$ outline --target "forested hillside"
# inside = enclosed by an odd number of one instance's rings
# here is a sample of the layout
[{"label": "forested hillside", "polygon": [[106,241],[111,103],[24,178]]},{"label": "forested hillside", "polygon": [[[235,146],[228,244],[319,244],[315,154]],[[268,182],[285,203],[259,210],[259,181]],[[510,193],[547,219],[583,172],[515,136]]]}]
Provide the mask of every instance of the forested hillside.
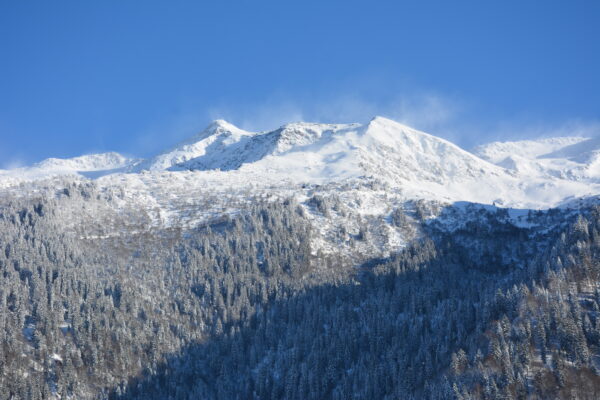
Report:
[{"label": "forested hillside", "polygon": [[[409,246],[387,258],[375,259],[353,267],[310,249],[311,236],[316,228],[295,200],[265,202],[255,198],[237,215],[218,219],[192,229],[172,228],[124,232],[121,236],[89,237],[65,228],[65,202],[104,202],[93,189],[76,187],[56,198],[45,195],[23,199],[3,197],[0,213],[0,399],[328,399],[474,399],[563,398],[591,399],[600,397],[600,289],[600,208],[589,206],[578,211],[552,210],[532,214],[530,226],[509,223],[506,209],[463,207],[461,228],[449,230],[421,205],[414,220],[420,233]],[[413,219],[398,208],[391,217],[400,224]],[[353,240],[366,242],[377,232],[363,231]]]}]

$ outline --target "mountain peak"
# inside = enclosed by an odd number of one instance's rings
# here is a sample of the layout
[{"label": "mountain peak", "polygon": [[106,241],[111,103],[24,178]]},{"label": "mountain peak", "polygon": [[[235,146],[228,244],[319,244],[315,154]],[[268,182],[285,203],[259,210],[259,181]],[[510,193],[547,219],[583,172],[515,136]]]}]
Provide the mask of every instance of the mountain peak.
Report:
[{"label": "mountain peak", "polygon": [[445,140],[441,138],[421,131],[417,129],[405,124],[385,117],[379,116],[374,116],[366,125],[366,131],[369,132],[376,131],[374,132],[379,132],[383,131],[388,132],[402,132],[406,134],[428,137],[429,138],[441,141],[446,142]]},{"label": "mountain peak", "polygon": [[222,119],[217,119],[212,122],[201,132],[181,142],[172,148],[161,153],[151,158],[136,166],[134,170],[168,170],[173,168],[177,169],[187,163],[204,156],[211,152],[220,146],[227,145],[235,142],[239,142],[242,138],[255,135],[254,133],[243,130],[228,122]]},{"label": "mountain peak", "polygon": [[204,131],[210,131],[208,130],[214,131],[219,129],[226,130],[240,130],[240,128],[239,128],[233,124],[223,119],[216,119],[211,122]]},{"label": "mountain peak", "polygon": [[367,125],[389,126],[400,127],[406,129],[415,130],[415,129],[409,126],[399,122],[386,117],[380,116],[374,116],[369,122]]},{"label": "mountain peak", "polygon": [[391,123],[396,124],[400,124],[396,121],[382,116],[377,115],[373,117],[372,117],[369,123],[374,123],[387,124]]},{"label": "mountain peak", "polygon": [[176,147],[195,143],[214,135],[219,134],[237,133],[238,134],[248,134],[250,133],[239,128],[233,124],[223,119],[216,119],[211,122],[206,128],[199,133],[179,143]]}]

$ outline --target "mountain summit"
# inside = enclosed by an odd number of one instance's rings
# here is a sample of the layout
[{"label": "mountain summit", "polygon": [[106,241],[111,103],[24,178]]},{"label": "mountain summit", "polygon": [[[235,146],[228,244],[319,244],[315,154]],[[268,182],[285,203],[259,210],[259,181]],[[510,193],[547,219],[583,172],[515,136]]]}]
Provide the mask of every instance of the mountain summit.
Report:
[{"label": "mountain summit", "polygon": [[[159,154],[143,162],[136,166],[135,170],[165,170],[185,168],[186,163],[204,158],[217,156],[218,148],[228,148],[233,149],[255,134],[240,129],[229,123],[223,120],[216,120],[209,125],[204,131],[180,143],[174,147]],[[205,169],[220,169],[220,165],[216,165],[212,168]]]},{"label": "mountain summit", "polygon": [[503,173],[502,169],[478,158],[447,141],[382,117],[376,117],[366,124],[337,124],[293,123],[287,124],[273,131],[257,133],[240,129],[222,120],[218,120],[209,125],[203,132],[156,156],[136,166],[137,170],[168,170],[172,171],[185,170],[205,171],[210,170],[228,171],[243,168],[253,170],[265,169],[284,174],[295,180],[323,178],[327,179],[374,174],[384,174],[392,178],[429,181],[441,183],[481,176],[485,174],[498,175]]},{"label": "mountain summit", "polygon": [[245,131],[223,120],[216,120],[208,126],[205,130],[171,149],[161,153],[137,166],[137,170],[220,170],[225,171],[239,169],[242,165],[257,162],[270,155],[281,155],[286,152],[296,150],[303,146],[313,144],[326,135],[339,130],[348,125],[334,125],[303,123],[294,123],[285,125],[275,131],[257,133]]}]

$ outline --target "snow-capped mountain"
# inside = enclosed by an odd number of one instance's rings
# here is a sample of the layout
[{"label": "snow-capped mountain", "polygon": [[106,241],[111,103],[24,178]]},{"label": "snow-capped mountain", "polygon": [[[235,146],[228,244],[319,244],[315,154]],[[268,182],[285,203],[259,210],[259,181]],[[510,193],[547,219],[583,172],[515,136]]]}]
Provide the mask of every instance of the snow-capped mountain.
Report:
[{"label": "snow-capped mountain", "polygon": [[[199,134],[146,160],[136,160],[113,153],[90,155],[68,159],[49,159],[30,167],[0,172],[0,186],[9,187],[21,182],[59,175],[77,175],[94,179],[100,186],[120,186],[138,193],[137,198],[164,199],[157,203],[186,200],[195,190],[211,188],[229,192],[246,188],[281,193],[300,193],[302,187],[327,184],[340,185],[345,182],[375,180],[393,188],[404,199],[424,198],[447,202],[468,201],[517,207],[540,208],[555,206],[576,197],[600,194],[600,139],[568,137],[517,142],[493,143],[479,147],[470,153],[447,141],[382,117],[377,117],[365,124],[337,124],[291,123],[269,132],[248,132],[222,120],[215,121]],[[168,200],[172,193],[179,193],[181,198]]]},{"label": "snow-capped mountain", "polygon": [[429,181],[441,183],[480,177],[484,175],[502,175],[504,170],[482,160],[446,141],[384,118],[376,117],[367,124],[328,124],[296,123],[288,124],[274,131],[258,133],[244,131],[222,120],[215,121],[205,131],[173,148],[135,166],[132,170],[165,171],[193,170],[198,171],[217,170],[226,171],[243,169],[257,171],[263,169],[267,172],[284,174],[296,181],[326,180],[377,174],[383,174],[390,178],[417,181]]},{"label": "snow-capped mountain", "polygon": [[[0,172],[0,186],[3,192],[22,194],[43,191],[61,193],[74,183],[93,186],[108,199],[92,205],[74,201],[71,209],[62,210],[67,229],[87,238],[119,236],[154,227],[192,228],[227,215],[234,215],[254,201],[272,200],[292,197],[302,204],[317,230],[311,245],[314,251],[345,254],[355,262],[366,255],[377,257],[390,254],[405,245],[417,232],[410,222],[398,225],[393,218],[394,211],[400,209],[408,215],[433,216],[442,208],[458,202],[469,202],[521,209],[510,213],[524,219],[528,210],[581,204],[580,198],[587,196],[590,202],[600,193],[599,140],[577,137],[547,139],[522,142],[492,143],[469,152],[445,140],[382,117],[377,117],[365,124],[338,124],[292,123],[268,132],[248,132],[222,120],[215,121],[200,133],[166,151],[144,160],[133,159],[114,153],[90,155],[68,159],[49,159],[29,167]],[[366,226],[370,226],[371,240],[358,242],[350,240]],[[415,204],[422,200],[434,205],[431,211],[417,211]],[[93,226],[99,231],[85,232],[84,226]]]}]

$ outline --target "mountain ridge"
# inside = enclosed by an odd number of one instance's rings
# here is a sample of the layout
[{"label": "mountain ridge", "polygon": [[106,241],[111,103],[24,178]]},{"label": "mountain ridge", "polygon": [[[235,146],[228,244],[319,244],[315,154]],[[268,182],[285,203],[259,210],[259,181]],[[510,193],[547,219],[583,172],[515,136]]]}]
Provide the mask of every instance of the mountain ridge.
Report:
[{"label": "mountain ridge", "polygon": [[185,180],[190,189],[204,185],[234,188],[248,184],[281,192],[308,184],[341,184],[349,180],[376,179],[402,192],[405,198],[425,198],[443,201],[468,201],[537,208],[552,207],[575,197],[600,194],[600,144],[597,139],[566,137],[516,142],[495,142],[477,147],[472,153],[451,142],[383,117],[375,117],[365,124],[329,124],[302,122],[288,123],[272,131],[256,132],[246,131],[224,120],[215,120],[201,132],[145,160],[129,158],[113,152],[65,159],[48,159],[29,167],[0,171],[0,186],[8,187],[53,176],[73,175],[97,180],[101,185],[152,186],[154,191],[168,191]]}]

